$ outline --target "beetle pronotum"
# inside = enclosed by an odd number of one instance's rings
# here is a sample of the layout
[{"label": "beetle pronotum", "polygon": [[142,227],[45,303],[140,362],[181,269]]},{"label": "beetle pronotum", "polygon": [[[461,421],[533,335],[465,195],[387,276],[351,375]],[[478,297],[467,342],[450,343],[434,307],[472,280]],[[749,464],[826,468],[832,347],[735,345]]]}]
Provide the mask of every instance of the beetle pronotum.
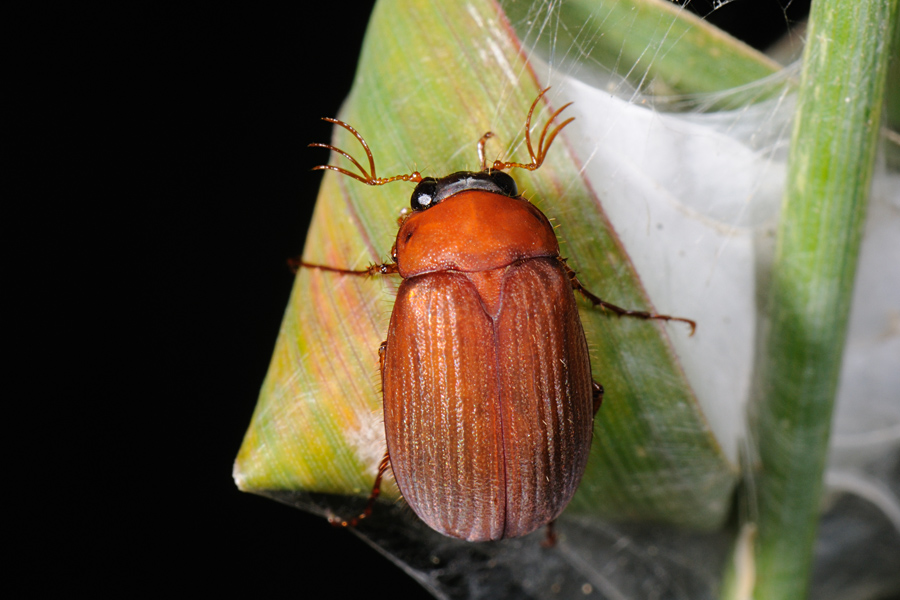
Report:
[{"label": "beetle pronotum", "polygon": [[351,161],[360,174],[330,164],[314,167],[336,171],[371,186],[404,180],[417,183],[411,198],[412,212],[402,218],[389,262],[358,271],[302,262],[300,266],[350,275],[398,274],[401,279],[386,339],[379,348],[387,449],[365,510],[353,519],[332,521],[342,525],[354,525],[370,514],[384,473],[390,465],[401,494],[421,520],[443,534],[475,542],[522,536],[556,519],[570,501],[584,473],[592,437],[593,418],[602,401],[603,388],[592,380],[588,350],[573,291],[577,291],[593,304],[621,316],[683,321],[695,327],[693,320],[619,308],[587,291],[560,255],[557,237],[545,214],[518,193],[516,183],[504,170],[514,168],[539,169],[554,139],[572,118],[550,129],[552,122],[569,104],[556,111],[543,128],[535,152],[530,133],[532,115],[546,88],[537,96],[526,117],[526,141],[531,163],[497,162],[487,166],[483,146],[493,134],[488,131],[477,144],[482,171],[460,171],[441,178],[422,177],[419,171],[380,179],[376,174],[373,155],[363,137],[346,122],[325,118],[353,134],[367,153],[369,171],[345,151],[326,144],[311,144],[334,151]]}]

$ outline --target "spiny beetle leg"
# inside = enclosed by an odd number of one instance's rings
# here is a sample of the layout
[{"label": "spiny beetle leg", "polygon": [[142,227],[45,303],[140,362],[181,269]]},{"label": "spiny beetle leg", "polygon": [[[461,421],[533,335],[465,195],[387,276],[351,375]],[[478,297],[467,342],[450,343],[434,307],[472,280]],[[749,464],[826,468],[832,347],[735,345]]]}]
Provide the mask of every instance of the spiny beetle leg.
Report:
[{"label": "spiny beetle leg", "polygon": [[384,357],[387,345],[387,341],[385,341],[380,344],[378,351],[379,359],[379,371],[382,375],[383,379],[384,369]]},{"label": "spiny beetle leg", "polygon": [[696,322],[690,319],[642,311],[625,309],[604,301],[586,289],[577,278],[576,273],[566,264],[564,259],[560,258],[560,261],[564,266],[572,282],[573,289],[580,293],[595,306],[600,306],[602,309],[609,310],[619,316],[624,316],[635,317],[643,319],[654,319],[668,321],[679,321],[688,324],[691,328],[690,336],[693,336],[696,329]]},{"label": "spiny beetle leg", "polygon": [[360,521],[368,517],[372,514],[375,502],[380,494],[380,489],[383,476],[390,464],[389,454],[386,452],[379,466],[378,472],[374,482],[372,491],[362,512],[356,516],[346,520],[341,519],[333,515],[328,517],[328,522],[337,527],[354,527],[358,525]]},{"label": "spiny beetle leg", "polygon": [[602,403],[604,394],[604,390],[601,384],[597,383],[596,381],[592,381],[593,409],[593,414],[596,415],[600,408]]},{"label": "spiny beetle leg", "polygon": [[373,264],[362,270],[354,270],[328,266],[311,263],[296,259],[288,259],[288,265],[294,273],[298,272],[300,268],[309,268],[338,273],[344,275],[367,276],[396,274],[399,266],[395,263]]}]

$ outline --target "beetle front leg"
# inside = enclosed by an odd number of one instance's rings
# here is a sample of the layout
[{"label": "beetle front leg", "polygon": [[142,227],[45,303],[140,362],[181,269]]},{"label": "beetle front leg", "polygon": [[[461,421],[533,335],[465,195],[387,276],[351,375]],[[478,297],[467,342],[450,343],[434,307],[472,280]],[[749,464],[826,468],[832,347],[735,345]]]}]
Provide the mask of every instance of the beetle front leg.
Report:
[{"label": "beetle front leg", "polygon": [[668,321],[679,321],[688,324],[691,328],[690,336],[693,336],[696,329],[696,322],[690,319],[642,311],[625,309],[605,301],[588,291],[578,279],[575,272],[566,264],[564,259],[559,258],[571,280],[573,289],[577,291],[595,306],[600,306],[602,309],[609,310],[619,316],[624,316],[635,317],[648,320],[652,319]]},{"label": "beetle front leg", "polygon": [[398,274],[398,267],[397,263],[372,264],[365,269],[359,270],[346,269],[311,263],[296,259],[288,259],[288,265],[294,273],[298,272],[300,268],[309,268],[333,272],[345,275],[366,276],[383,275]]}]

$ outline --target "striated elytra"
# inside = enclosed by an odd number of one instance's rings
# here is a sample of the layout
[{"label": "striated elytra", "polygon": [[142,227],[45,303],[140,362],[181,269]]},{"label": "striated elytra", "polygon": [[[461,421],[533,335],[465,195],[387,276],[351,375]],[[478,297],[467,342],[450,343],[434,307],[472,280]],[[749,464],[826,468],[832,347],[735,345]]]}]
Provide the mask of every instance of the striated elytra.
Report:
[{"label": "striated elytra", "polygon": [[417,172],[385,178],[376,177],[373,156],[362,136],[344,121],[325,119],[350,131],[361,143],[369,160],[369,172],[343,150],[319,143],[352,161],[361,175],[329,164],[315,168],[334,170],[372,186],[403,180],[418,183],[411,197],[412,212],[403,217],[391,255],[393,262],[358,271],[301,262],[301,266],[351,275],[399,274],[402,278],[385,342],[380,349],[386,449],[369,503],[359,516],[333,523],[353,526],[371,513],[384,471],[390,466],[403,498],[423,521],[440,533],[473,542],[523,536],[554,520],[569,503],[583,475],[591,445],[594,415],[602,402],[603,388],[592,380],[588,350],[573,291],[619,315],[692,322],[686,319],[619,308],[588,292],[560,256],[557,238],[549,221],[539,209],[519,195],[514,180],[502,170],[511,168],[538,169],[558,132],[574,119],[568,119],[549,132],[550,125],[568,104],[554,113],[544,127],[535,153],[530,136],[531,117],[545,90],[533,102],[526,121],[526,137],[531,163],[484,162],[484,143],[494,134],[488,133],[477,143],[482,172],[461,171],[441,178],[424,178]]},{"label": "striated elytra", "polygon": [[420,518],[441,533],[473,541],[524,535],[556,518],[572,497],[584,471],[592,437],[592,385],[588,351],[569,278],[559,258],[558,242],[546,217],[525,199],[505,196],[497,187],[493,191],[463,190],[424,211],[413,213],[401,226],[396,243],[397,268],[402,277],[384,349],[382,373],[386,440],[392,469],[402,495]]}]

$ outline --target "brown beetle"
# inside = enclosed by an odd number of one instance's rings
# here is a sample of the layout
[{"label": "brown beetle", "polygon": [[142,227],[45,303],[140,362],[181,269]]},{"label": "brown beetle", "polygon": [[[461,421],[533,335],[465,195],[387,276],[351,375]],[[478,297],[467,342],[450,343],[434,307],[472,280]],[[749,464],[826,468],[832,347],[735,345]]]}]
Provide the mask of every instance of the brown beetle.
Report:
[{"label": "brown beetle", "polygon": [[443,534],[475,542],[522,536],[556,519],[570,501],[584,473],[592,438],[593,417],[602,402],[603,388],[592,380],[589,354],[573,291],[577,290],[594,304],[622,315],[695,323],[690,320],[619,308],[588,292],[560,256],[555,230],[542,212],[519,194],[514,180],[502,170],[515,167],[533,170],[540,167],[553,140],[571,118],[549,131],[551,123],[569,104],[555,112],[544,127],[535,153],[530,136],[531,117],[546,88],[537,96],[526,118],[526,141],[532,162],[526,164],[496,161],[488,168],[483,150],[490,131],[477,143],[482,172],[461,171],[441,178],[422,177],[418,172],[386,178],[376,177],[373,155],[361,135],[342,120],[325,119],[350,131],[361,142],[369,161],[369,173],[347,153],[327,144],[313,144],[339,153],[358,167],[361,175],[330,165],[315,167],[337,171],[372,186],[399,180],[417,182],[411,201],[413,212],[402,219],[391,255],[394,262],[356,271],[300,262],[301,266],[355,275],[398,274],[402,277],[385,342],[380,347],[386,450],[367,508],[359,516],[336,524],[354,525],[370,514],[384,472],[390,464],[402,495],[422,521]]}]

